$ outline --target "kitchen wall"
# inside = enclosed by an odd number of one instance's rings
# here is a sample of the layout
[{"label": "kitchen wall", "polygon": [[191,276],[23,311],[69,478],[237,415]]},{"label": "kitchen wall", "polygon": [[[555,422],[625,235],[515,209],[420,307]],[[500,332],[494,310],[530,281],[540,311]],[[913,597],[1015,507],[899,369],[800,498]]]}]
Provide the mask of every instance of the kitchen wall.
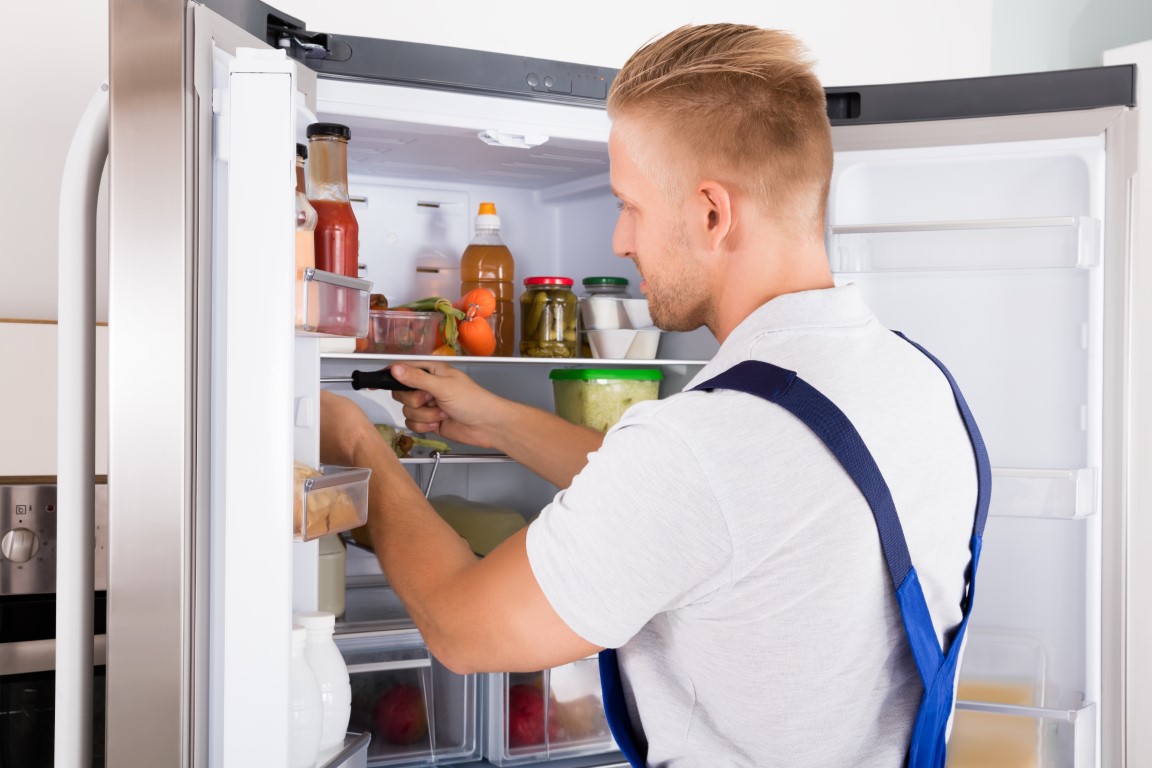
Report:
[{"label": "kitchen wall", "polygon": [[[381,3],[376,0],[271,0],[272,4],[307,21],[312,29],[490,50],[619,67],[631,52],[653,37],[687,22],[732,21],[790,29],[812,49],[820,76],[829,86],[975,76],[1095,65],[1104,49],[1152,38],[1152,4],[1146,0],[972,0],[943,3],[918,0],[825,0],[815,3],[762,0],[721,0],[704,6],[696,0],[666,0],[657,4],[627,4],[612,0],[589,0],[566,7],[446,0],[430,15],[424,3]],[[4,149],[5,184],[0,184],[0,207],[5,225],[5,247],[0,252],[0,319],[53,320],[56,316],[57,201],[59,181],[72,130],[107,71],[107,4],[98,0],[62,0],[52,3],[7,3],[6,65],[0,69],[0,89],[9,104],[8,119],[0,122],[0,144]],[[29,388],[13,388],[11,375],[0,377],[0,436],[19,438],[0,440],[0,475],[11,474],[19,442],[55,434],[54,416],[45,415],[37,425],[12,417],[12,407],[32,413],[54,413],[54,402],[43,387],[33,403]],[[31,370],[34,361],[17,358],[17,346],[0,335],[6,371]],[[97,276],[102,292],[107,289],[105,259]],[[98,299],[98,320],[107,320],[106,300]]]}]

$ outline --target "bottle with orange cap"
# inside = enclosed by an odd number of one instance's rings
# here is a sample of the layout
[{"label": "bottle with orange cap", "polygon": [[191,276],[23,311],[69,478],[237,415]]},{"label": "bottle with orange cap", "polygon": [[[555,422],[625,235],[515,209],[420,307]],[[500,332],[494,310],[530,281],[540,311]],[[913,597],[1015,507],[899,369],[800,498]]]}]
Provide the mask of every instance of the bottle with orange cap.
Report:
[{"label": "bottle with orange cap", "polygon": [[461,259],[461,297],[474,288],[483,287],[489,289],[496,296],[496,308],[491,317],[497,341],[493,356],[510,356],[514,354],[516,329],[514,295],[515,270],[513,256],[502,240],[500,234],[500,220],[493,202],[481,202],[475,221],[475,236],[463,253]]}]

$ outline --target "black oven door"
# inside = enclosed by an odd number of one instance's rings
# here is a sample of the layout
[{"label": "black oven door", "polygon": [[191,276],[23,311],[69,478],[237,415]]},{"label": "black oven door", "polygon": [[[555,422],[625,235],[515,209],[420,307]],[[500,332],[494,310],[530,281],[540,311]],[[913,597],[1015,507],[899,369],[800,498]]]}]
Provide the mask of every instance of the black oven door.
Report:
[{"label": "black oven door", "polygon": [[[53,595],[28,595],[0,598],[0,768],[52,768],[54,747],[55,661],[55,603]],[[97,634],[94,640],[92,766],[104,767],[105,679],[104,593],[98,593],[93,620]]]}]

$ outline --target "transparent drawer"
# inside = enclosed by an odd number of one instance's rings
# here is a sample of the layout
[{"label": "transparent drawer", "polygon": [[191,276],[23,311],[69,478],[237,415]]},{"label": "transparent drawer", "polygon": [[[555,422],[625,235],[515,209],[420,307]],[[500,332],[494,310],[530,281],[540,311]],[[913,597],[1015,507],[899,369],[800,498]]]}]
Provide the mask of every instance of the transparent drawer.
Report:
[{"label": "transparent drawer", "polygon": [[948,746],[947,768],[1076,768],[1095,764],[1095,707],[1078,692],[1060,693],[1052,683],[1048,652],[1042,641],[1026,633],[996,629],[970,630],[958,682],[956,710]]},{"label": "transparent drawer", "polygon": [[296,301],[296,327],[298,331],[327,335],[362,338],[367,334],[372,282],[307,268],[298,278]]},{"label": "transparent drawer", "polygon": [[366,468],[357,468],[323,465],[317,470],[297,462],[295,469],[293,532],[296,541],[309,541],[325,535],[343,532],[363,525],[367,519],[368,484],[371,470]]},{"label": "transparent drawer", "polygon": [[504,766],[558,758],[614,752],[617,748],[609,730],[604,712],[597,658],[593,656],[573,663],[540,672],[492,674],[487,676],[487,737],[485,756],[492,764]]},{"label": "transparent drawer", "polygon": [[404,765],[433,765],[477,760],[479,756],[477,733],[477,676],[455,674],[433,659],[416,630],[404,630],[336,636],[336,641],[348,667],[352,692],[352,708],[349,730],[369,733],[371,737],[367,755],[369,766]]}]

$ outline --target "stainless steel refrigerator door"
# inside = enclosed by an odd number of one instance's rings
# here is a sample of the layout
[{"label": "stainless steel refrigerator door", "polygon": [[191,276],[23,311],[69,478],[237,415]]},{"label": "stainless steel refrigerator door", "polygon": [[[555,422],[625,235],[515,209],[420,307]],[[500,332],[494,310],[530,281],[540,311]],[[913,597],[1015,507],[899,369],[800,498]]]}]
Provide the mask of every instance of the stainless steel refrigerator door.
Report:
[{"label": "stainless steel refrigerator door", "polygon": [[201,691],[203,648],[196,636],[197,535],[195,511],[202,495],[198,481],[197,438],[202,417],[198,407],[198,342],[202,336],[196,294],[195,103],[186,82],[191,13],[184,2],[110,0],[110,109],[109,466],[116,466],[121,480],[110,485],[110,528],[108,625],[107,764],[192,766],[197,753],[193,714]]},{"label": "stainless steel refrigerator door", "polygon": [[[234,565],[244,541],[233,541],[229,552],[214,553],[209,524],[214,490],[214,452],[225,436],[213,434],[214,382],[226,372],[213,369],[213,271],[216,230],[227,222],[213,222],[214,101],[222,96],[213,80],[217,56],[242,48],[272,49],[199,4],[161,0],[110,0],[110,132],[110,243],[109,460],[121,480],[110,485],[108,642],[107,757],[109,766],[187,766],[284,763],[286,710],[254,688],[246,695],[269,719],[271,732],[252,731],[237,705],[224,732],[210,733],[211,665],[243,667],[245,660],[283,657],[286,688],[290,599],[281,617],[282,643],[266,646],[224,641],[213,660],[213,596],[226,592],[223,568],[210,580],[214,559],[228,555]],[[286,93],[285,162],[285,199],[290,202],[294,94]],[[241,593],[262,575],[249,569],[229,574]],[[282,375],[291,381],[291,335],[285,337]],[[253,744],[212,756],[210,735],[220,744]],[[291,573],[288,569],[270,588],[291,594]],[[291,540],[286,529],[280,546],[285,564],[291,561]],[[240,758],[260,745],[272,745],[253,761]],[[291,317],[291,287],[283,291],[285,317]],[[290,437],[291,413],[276,414]],[[257,301],[261,286],[248,286]],[[284,238],[290,242],[292,229],[285,224]]]}]

